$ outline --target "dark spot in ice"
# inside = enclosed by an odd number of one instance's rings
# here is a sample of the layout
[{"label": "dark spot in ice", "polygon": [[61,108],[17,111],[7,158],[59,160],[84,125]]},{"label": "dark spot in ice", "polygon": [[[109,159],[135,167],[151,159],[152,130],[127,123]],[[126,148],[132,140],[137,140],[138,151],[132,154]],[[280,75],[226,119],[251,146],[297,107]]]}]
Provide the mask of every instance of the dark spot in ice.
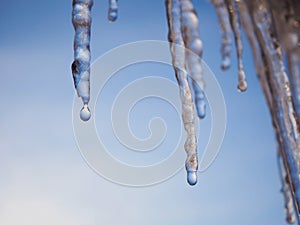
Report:
[{"label": "dark spot in ice", "polygon": [[75,74],[78,74],[79,72],[78,68],[79,66],[79,61],[78,60],[74,60],[74,61],[71,66],[73,77],[73,79],[75,87],[77,86],[76,78]]}]

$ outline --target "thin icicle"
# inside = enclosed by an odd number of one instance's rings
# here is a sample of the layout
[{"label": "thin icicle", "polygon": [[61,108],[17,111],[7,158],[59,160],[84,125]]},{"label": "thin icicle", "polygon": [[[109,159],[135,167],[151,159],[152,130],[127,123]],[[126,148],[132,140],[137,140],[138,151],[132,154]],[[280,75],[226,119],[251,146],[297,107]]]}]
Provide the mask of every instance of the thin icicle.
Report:
[{"label": "thin icicle", "polygon": [[180,13],[180,7],[179,0],[166,0],[166,6],[168,21],[169,30],[168,37],[170,44],[173,65],[178,83],[180,90],[180,94],[182,105],[182,117],[185,129],[187,133],[187,139],[185,143],[185,150],[187,154],[187,158],[185,164],[187,172],[187,180],[190,185],[195,185],[197,182],[197,172],[198,168],[197,149],[197,141],[195,133],[194,114],[194,106],[192,100],[191,90],[190,89],[186,72],[182,70],[185,66],[185,55],[184,44],[182,38],[181,32]]},{"label": "thin icicle", "polygon": [[90,98],[90,43],[91,17],[90,13],[93,4],[93,0],[73,0],[72,22],[75,30],[74,47],[74,61],[72,64],[72,71],[74,82],[75,87],[77,91],[78,96],[82,99],[84,106],[81,111],[80,115],[82,120],[87,121],[91,115],[89,110],[88,105]]},{"label": "thin icicle", "polygon": [[261,55],[261,51],[255,32],[253,25],[253,22],[248,9],[245,1],[244,0],[240,0],[238,1],[237,2],[237,7],[239,12],[241,24],[244,30],[251,47],[253,57],[255,64],[255,69],[259,79],[268,104],[270,111],[272,108],[272,97],[269,89],[269,85],[268,82],[265,77],[265,73],[266,73],[263,62],[263,56]]},{"label": "thin icicle", "polygon": [[236,49],[238,62],[238,90],[242,91],[246,91],[247,87],[246,77],[244,72],[242,56],[243,47],[241,37],[240,27],[239,20],[239,14],[237,9],[235,0],[226,0],[227,6],[228,8],[230,21],[232,29],[234,34],[235,40]]},{"label": "thin icicle", "polygon": [[202,52],[202,42],[199,35],[198,28],[198,19],[192,3],[190,0],[180,0],[181,18],[181,30],[183,39],[185,46],[189,51],[186,51],[186,60],[189,74],[191,75],[193,88],[195,95],[195,102],[197,113],[199,118],[204,118],[206,113],[206,108],[204,92],[205,84],[203,78],[203,74],[201,62]]},{"label": "thin icicle", "polygon": [[230,66],[230,60],[232,49],[231,30],[229,18],[228,10],[225,4],[224,0],[212,0],[212,4],[213,4],[216,10],[222,34],[222,44],[221,48],[222,60],[222,64],[221,66],[222,70],[227,70]]},{"label": "thin icicle", "polygon": [[117,20],[118,14],[118,0],[109,0],[109,5],[108,16],[108,20],[111,22],[113,22]]}]

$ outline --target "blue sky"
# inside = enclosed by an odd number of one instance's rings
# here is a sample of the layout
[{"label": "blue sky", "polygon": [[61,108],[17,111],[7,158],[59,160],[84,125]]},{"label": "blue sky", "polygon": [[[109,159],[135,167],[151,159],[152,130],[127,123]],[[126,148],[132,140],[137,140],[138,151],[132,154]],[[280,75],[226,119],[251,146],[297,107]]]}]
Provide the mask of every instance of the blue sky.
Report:
[{"label": "blue sky", "polygon": [[[2,11],[0,22],[0,51],[1,79],[0,90],[2,99],[0,125],[0,224],[10,225],[67,224],[75,225],[116,224],[146,225],[155,224],[204,224],[208,225],[227,224],[261,225],[266,224],[284,224],[283,199],[279,191],[280,185],[276,161],[276,144],[269,114],[253,66],[251,52],[247,43],[245,43],[244,57],[245,71],[248,77],[248,91],[242,94],[237,91],[237,73],[235,56],[230,70],[225,72],[220,71],[220,34],[215,13],[211,5],[206,1],[194,1],[200,20],[200,33],[204,46],[204,60],[214,72],[222,88],[227,108],[227,131],[221,151],[215,162],[206,172],[199,175],[199,184],[195,187],[190,187],[186,184],[184,170],[163,184],[145,188],[128,188],[111,183],[96,175],[85,163],[76,147],[72,129],[72,107],[74,91],[70,68],[73,55],[73,28],[71,22],[71,1],[58,1],[17,0],[1,2]],[[150,1],[120,1],[119,17],[117,22],[112,24],[107,21],[107,1],[95,0],[92,13],[93,17],[91,49],[92,49],[92,61],[112,48],[129,42],[143,40],[167,40],[167,29],[164,2],[156,0]],[[134,75],[145,74],[139,67],[129,69]],[[141,108],[153,108],[150,103]],[[136,123],[133,129],[142,130]]]}]

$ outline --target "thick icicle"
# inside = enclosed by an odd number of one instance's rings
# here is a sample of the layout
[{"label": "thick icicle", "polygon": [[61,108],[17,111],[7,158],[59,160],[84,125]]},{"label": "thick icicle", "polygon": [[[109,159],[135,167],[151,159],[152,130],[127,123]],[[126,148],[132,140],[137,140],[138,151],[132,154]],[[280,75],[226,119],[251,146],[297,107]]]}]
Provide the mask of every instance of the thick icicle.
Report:
[{"label": "thick icicle", "polygon": [[275,30],[282,47],[286,54],[290,81],[291,81],[291,87],[293,102],[297,116],[299,126],[300,124],[300,74],[299,70],[300,56],[299,41],[300,31],[299,16],[300,5],[298,2],[291,0],[286,1],[270,0],[270,5],[271,7],[274,20]]},{"label": "thick icicle", "polygon": [[293,201],[287,177],[283,163],[282,164],[281,152],[284,146],[280,131],[279,125],[277,121],[276,115],[273,108],[272,97],[268,80],[267,80],[265,75],[267,71],[265,69],[263,63],[265,58],[261,54],[261,50],[257,39],[255,33],[252,21],[248,10],[244,0],[239,0],[238,4],[240,15],[241,23],[243,26],[249,42],[251,47],[254,59],[257,74],[259,79],[269,107],[270,112],[272,116],[272,120],[275,131],[278,144],[279,147],[278,160],[279,171],[282,184],[282,192],[284,196],[286,216],[286,220],[290,223],[294,223],[295,217],[293,206]]},{"label": "thick icicle", "polygon": [[224,0],[212,0],[212,4],[213,4],[216,10],[222,34],[222,44],[221,49],[222,59],[222,63],[221,67],[224,71],[230,67],[230,60],[232,49],[231,30],[229,18],[228,10],[225,4]]},{"label": "thick icicle", "polygon": [[226,0],[227,6],[228,8],[230,21],[232,29],[234,34],[235,40],[236,49],[238,62],[238,90],[242,91],[246,91],[247,87],[246,77],[244,72],[243,65],[242,55],[243,47],[241,37],[240,27],[239,20],[239,14],[237,9],[235,0]]},{"label": "thick icicle", "polygon": [[75,30],[74,47],[74,61],[72,64],[72,71],[74,82],[75,87],[77,91],[78,96],[82,99],[84,106],[81,111],[80,115],[82,120],[85,121],[89,120],[91,115],[89,110],[88,105],[90,98],[90,43],[91,14],[90,14],[93,3],[93,0],[73,0],[72,22]]},{"label": "thick icicle", "polygon": [[111,22],[117,21],[116,20],[118,16],[118,0],[109,0],[109,5],[108,16],[108,20]]},{"label": "thick icicle", "polygon": [[195,133],[194,120],[194,106],[192,100],[191,90],[190,89],[186,72],[182,70],[185,66],[185,55],[184,44],[182,38],[181,32],[180,13],[180,5],[179,0],[166,0],[166,7],[168,20],[169,32],[168,37],[170,44],[173,65],[178,83],[180,90],[180,94],[182,105],[182,117],[185,129],[187,133],[187,139],[185,143],[185,150],[187,154],[186,164],[187,176],[187,180],[190,185],[195,185],[197,182],[197,172],[198,168],[197,149],[197,141]]},{"label": "thick icicle", "polygon": [[181,16],[181,27],[182,35],[185,46],[188,50],[186,53],[186,62],[188,69],[189,74],[192,78],[193,89],[195,94],[195,102],[197,113],[199,118],[204,118],[206,113],[206,108],[204,92],[205,84],[203,79],[202,70],[201,60],[202,54],[202,42],[199,35],[198,28],[198,19],[192,3],[190,0],[180,0]]},{"label": "thick icicle", "polygon": [[[258,18],[255,19],[252,15],[259,12],[259,10],[265,10],[262,4],[258,1],[254,3],[248,3],[251,13],[250,14],[245,0],[240,0],[237,2],[239,9],[241,22],[251,46],[254,58],[257,73],[266,98],[271,114],[279,149],[278,160],[283,189],[282,189],[285,201],[286,215],[287,222],[292,223],[295,221],[294,205],[297,210],[297,205],[295,193],[290,190],[295,190],[295,185],[298,181],[292,181],[290,168],[293,168],[295,175],[295,164],[290,164],[292,160],[287,160],[287,156],[286,151],[291,151],[290,147],[287,147],[290,141],[282,130],[285,129],[282,124],[282,112],[278,113],[278,100],[280,97],[277,89],[272,90],[273,85],[272,80],[276,78],[277,74],[272,73],[275,66],[271,63],[274,59],[276,64],[281,58],[280,51],[277,50],[277,57],[271,58],[268,50],[273,49],[274,54],[276,51],[274,44],[271,39],[274,35],[272,35],[268,16],[264,16],[260,15],[260,23],[257,24]],[[291,112],[289,115],[291,117],[290,121],[294,121],[292,124],[292,132],[297,134],[297,129],[292,113],[293,110],[291,105],[289,105]],[[271,43],[270,48],[267,47],[268,41]],[[287,93],[287,100],[290,96],[289,90]],[[256,34],[261,39],[259,44]],[[297,145],[293,145],[296,147],[292,151],[297,151]],[[281,71],[276,70],[280,75],[284,71]],[[256,3],[256,8],[252,5]],[[297,143],[297,138],[293,141]],[[268,34],[263,37],[262,39],[263,34]],[[284,78],[287,75],[283,73]],[[283,69],[282,60],[281,62],[281,65]],[[279,7],[281,11],[283,7]],[[299,218],[297,215],[298,221],[299,223]]]},{"label": "thick icicle", "polygon": [[281,153],[286,170],[290,187],[293,191],[294,204],[297,210],[297,219],[299,219],[300,182],[299,181],[299,162],[298,127],[294,115],[294,109],[291,100],[291,95],[289,81],[284,69],[280,48],[276,40],[276,36],[275,36],[270,15],[266,5],[263,1],[255,0],[248,3],[250,7],[253,18],[255,29],[264,58],[264,61],[267,73],[267,78],[272,95],[272,102],[273,110],[271,110],[274,124],[280,135],[280,139],[282,143],[281,149]]}]

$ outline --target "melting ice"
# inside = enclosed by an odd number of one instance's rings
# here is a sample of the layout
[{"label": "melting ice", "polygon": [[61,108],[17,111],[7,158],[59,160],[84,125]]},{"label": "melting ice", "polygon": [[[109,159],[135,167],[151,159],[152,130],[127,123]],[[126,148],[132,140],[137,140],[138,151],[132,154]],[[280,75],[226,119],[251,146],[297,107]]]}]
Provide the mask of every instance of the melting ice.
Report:
[{"label": "melting ice", "polygon": [[90,62],[91,58],[90,49],[91,18],[91,9],[93,5],[93,0],[73,0],[72,21],[75,30],[74,45],[74,60],[72,64],[72,71],[74,82],[75,87],[77,91],[78,96],[82,99],[84,106],[80,114],[82,120],[87,121],[90,117],[90,111],[88,105],[90,98]]},{"label": "melting ice", "polygon": [[[284,197],[288,223],[293,223],[296,217],[299,225],[300,205],[300,141],[299,137],[300,125],[300,75],[299,70],[300,48],[300,2],[296,0],[210,0],[215,9],[218,17],[221,33],[221,53],[222,59],[221,66],[223,70],[229,69],[232,47],[231,35],[234,39],[237,59],[238,90],[243,91],[247,90],[247,84],[242,57],[243,47],[241,36],[241,29],[243,29],[252,49],[256,72],[268,105],[278,144],[279,150],[278,156],[283,186],[282,190]],[[197,171],[198,167],[197,150],[197,141],[195,133],[194,112],[194,106],[199,118],[205,118],[205,103],[204,99],[205,85],[203,78],[201,63],[202,51],[202,42],[200,38],[197,15],[191,0],[166,0],[165,2],[169,32],[168,37],[175,75],[178,82],[182,107],[182,118],[187,137],[184,148],[187,154],[186,165],[188,183],[194,186],[197,182]],[[86,122],[91,116],[88,106],[90,89],[90,52],[91,10],[94,0],[73,0],[72,21],[75,29],[74,48],[74,61],[72,65],[72,71],[76,90],[78,95],[83,101],[83,107],[79,117]],[[118,0],[109,0],[108,20],[113,21],[117,20],[118,6]],[[189,83],[189,78],[193,78],[191,87]],[[186,47],[185,51],[180,46]]]}]

